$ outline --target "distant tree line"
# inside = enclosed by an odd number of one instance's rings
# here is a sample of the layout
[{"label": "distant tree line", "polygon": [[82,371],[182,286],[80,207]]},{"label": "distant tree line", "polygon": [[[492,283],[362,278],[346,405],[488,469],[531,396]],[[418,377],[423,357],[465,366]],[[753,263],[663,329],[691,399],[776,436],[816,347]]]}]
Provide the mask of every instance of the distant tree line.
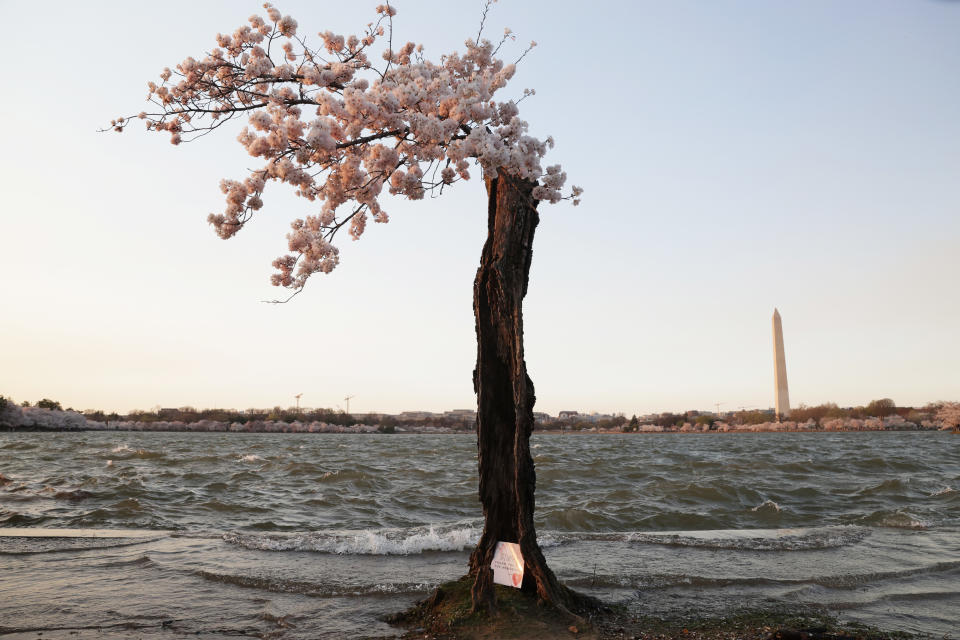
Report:
[{"label": "distant tree line", "polygon": [[[823,420],[884,418],[898,416],[916,424],[933,419],[943,419],[941,409],[945,406],[949,407],[958,404],[946,402],[931,403],[923,407],[898,407],[890,397],[874,400],[862,406],[840,408],[836,403],[829,402],[814,406],[801,405],[791,410],[789,420],[799,423],[805,423],[811,420],[819,425]],[[635,415],[621,428],[625,432],[635,432],[640,430],[641,424],[652,424],[668,431],[681,428],[685,424],[711,428],[718,422],[736,425],[758,425],[774,421],[774,410],[753,409],[727,413],[722,416],[693,410],[680,413],[666,412],[646,416],[641,420]]]},{"label": "distant tree line", "polygon": [[790,412],[790,419],[799,422],[805,422],[811,419],[818,423],[825,419],[846,418],[854,419],[883,418],[898,415],[908,421],[918,423],[922,420],[931,418],[936,412],[939,405],[929,405],[923,408],[905,407],[898,407],[892,399],[888,398],[874,400],[863,406],[840,408],[836,403],[826,403],[814,406],[801,405]]},{"label": "distant tree line", "polygon": [[[346,427],[353,425],[376,426],[381,433],[395,433],[398,427],[442,427],[465,432],[475,429],[475,420],[472,416],[442,415],[415,417],[380,414],[351,414],[339,409],[324,408],[312,409],[283,408],[235,410],[223,409],[197,409],[188,406],[177,408],[164,408],[153,411],[135,410],[125,414],[92,410],[80,412],[86,419],[97,422],[131,421],[140,423],[169,422],[196,423],[202,421],[243,424],[267,421],[293,423],[317,422]],[[758,425],[773,421],[773,410],[763,410],[742,410],[721,416],[692,410],[680,413],[664,412],[640,419],[634,414],[629,420],[622,414],[598,419],[585,416],[574,416],[561,419],[540,417],[534,426],[538,430],[586,431],[590,430],[634,432],[641,430],[641,424],[653,424],[667,431],[678,430],[686,424],[713,430],[718,421],[734,425]],[[920,408],[900,407],[890,398],[881,398],[862,406],[842,408],[831,402],[813,406],[801,405],[790,412],[789,420],[799,423],[815,422],[819,426],[826,420],[884,418],[899,416],[909,422],[919,424],[924,421],[938,420],[952,427],[960,423],[960,404],[953,402],[932,403]],[[44,398],[34,404],[24,401],[18,406],[64,411],[60,402]],[[7,407],[18,407],[11,399],[0,396],[0,414]]]},{"label": "distant tree line", "polygon": [[[38,408],[62,411],[64,410],[59,402],[51,400],[47,398],[43,398],[36,403],[36,405],[31,405],[29,401],[22,402],[19,406],[22,407],[28,407],[35,406]],[[3,396],[0,396],[0,411],[2,411],[9,406],[15,406],[14,401]],[[73,408],[68,408],[67,411],[73,411]]]},{"label": "distant tree line", "polygon": [[[890,397],[874,400],[863,406],[841,408],[835,403],[829,402],[814,406],[801,405],[791,410],[789,417],[791,421],[802,423],[812,420],[819,425],[823,420],[836,419],[855,419],[882,418],[897,415],[910,422],[919,423],[933,418],[943,403],[934,403],[921,408],[907,407],[898,407]],[[647,417],[644,422],[668,429],[681,426],[686,423],[697,425],[708,425],[712,427],[720,418],[713,414],[701,413],[697,411],[689,411],[682,413],[666,412]],[[756,409],[732,412],[723,416],[723,422],[738,425],[753,425],[771,422],[775,417],[772,409],[762,410]],[[635,425],[631,419],[630,430],[637,430],[639,422]]]},{"label": "distant tree line", "polygon": [[[291,423],[296,422],[306,423],[317,422],[340,426],[365,425],[381,427],[384,433],[394,433],[397,427],[410,426],[432,426],[466,430],[473,430],[476,421],[472,417],[449,415],[437,415],[419,418],[402,417],[380,414],[351,414],[339,409],[325,408],[311,409],[283,408],[277,405],[271,409],[249,409],[242,411],[227,409],[198,409],[188,406],[177,408],[162,408],[154,411],[134,410],[126,414],[96,410],[88,410],[80,412],[86,419],[102,423],[120,421],[128,421],[144,423],[165,422],[181,422],[187,424],[208,421],[243,424],[266,421]],[[62,411],[62,405],[58,402],[45,398],[32,405],[27,400],[19,406],[40,408]],[[0,410],[13,401],[0,397]]]},{"label": "distant tree line", "polygon": [[599,431],[605,431],[616,430],[628,423],[628,419],[622,414],[596,420],[591,420],[584,418],[570,418],[562,419],[539,420],[535,422],[535,430],[541,430],[545,429],[556,430],[583,431],[595,429]]}]

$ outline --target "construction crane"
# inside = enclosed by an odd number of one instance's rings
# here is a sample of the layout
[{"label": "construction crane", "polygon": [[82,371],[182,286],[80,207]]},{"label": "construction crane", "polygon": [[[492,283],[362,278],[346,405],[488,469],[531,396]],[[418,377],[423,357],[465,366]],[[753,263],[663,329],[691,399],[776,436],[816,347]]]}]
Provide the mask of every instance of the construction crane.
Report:
[{"label": "construction crane", "polygon": [[300,411],[300,398],[302,397],[303,393],[299,393],[294,396],[296,400],[296,407],[298,414]]},{"label": "construction crane", "polygon": [[350,413],[349,404],[350,399],[351,399],[357,396],[354,395],[349,395],[344,398],[345,406],[345,411],[348,415]]}]

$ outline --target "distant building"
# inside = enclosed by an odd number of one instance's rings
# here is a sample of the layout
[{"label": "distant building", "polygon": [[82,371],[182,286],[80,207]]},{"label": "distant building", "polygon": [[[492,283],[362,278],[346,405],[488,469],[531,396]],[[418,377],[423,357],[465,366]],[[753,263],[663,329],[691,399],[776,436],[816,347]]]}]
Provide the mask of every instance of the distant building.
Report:
[{"label": "distant building", "polygon": [[580,416],[582,418],[590,422],[597,423],[603,420],[611,419],[615,416],[608,414],[603,414],[594,412],[588,415],[584,415]]},{"label": "distant building", "polygon": [[576,417],[579,415],[578,411],[560,411],[558,415],[559,418],[562,419]]},{"label": "distant building", "polygon": [[378,420],[383,418],[389,415],[384,413],[376,412],[370,412],[366,413],[355,413],[351,414],[355,419],[362,420],[364,419],[369,420]]},{"label": "distant building", "polygon": [[437,414],[432,413],[434,412],[420,411],[407,411],[399,414],[397,417],[402,420],[422,420],[436,417]]},{"label": "distant building", "polygon": [[452,410],[444,412],[443,416],[450,418],[462,419],[471,420],[476,418],[476,410],[472,409],[460,409],[456,410]]}]

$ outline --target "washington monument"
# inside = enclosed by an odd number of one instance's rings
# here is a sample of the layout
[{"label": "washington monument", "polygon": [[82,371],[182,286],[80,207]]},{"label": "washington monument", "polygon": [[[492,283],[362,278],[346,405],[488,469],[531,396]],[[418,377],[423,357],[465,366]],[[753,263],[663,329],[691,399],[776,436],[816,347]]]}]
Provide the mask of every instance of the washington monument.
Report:
[{"label": "washington monument", "polygon": [[776,396],[775,415],[778,422],[790,415],[790,409],[788,388],[781,318],[776,307],[772,319],[773,333],[774,359],[774,367]]}]

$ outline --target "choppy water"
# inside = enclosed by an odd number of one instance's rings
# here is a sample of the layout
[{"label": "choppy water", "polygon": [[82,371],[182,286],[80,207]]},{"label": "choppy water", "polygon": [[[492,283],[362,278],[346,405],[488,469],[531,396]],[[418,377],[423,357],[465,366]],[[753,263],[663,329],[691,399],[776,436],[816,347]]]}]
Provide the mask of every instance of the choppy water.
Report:
[{"label": "choppy water", "polygon": [[[461,575],[480,528],[474,436],[157,433],[0,433],[0,507],[0,636],[29,638],[74,637],[70,631],[101,628],[107,635],[169,638],[178,636],[301,638],[388,636],[397,633],[378,618],[407,606],[439,582]],[[538,471],[537,524],[548,561],[562,579],[577,588],[652,614],[699,613],[721,615],[741,606],[825,606],[840,616],[890,628],[942,636],[960,630],[960,438],[948,433],[914,433],[597,435],[534,435],[533,450]],[[57,537],[38,537],[50,529],[80,529]]]}]

